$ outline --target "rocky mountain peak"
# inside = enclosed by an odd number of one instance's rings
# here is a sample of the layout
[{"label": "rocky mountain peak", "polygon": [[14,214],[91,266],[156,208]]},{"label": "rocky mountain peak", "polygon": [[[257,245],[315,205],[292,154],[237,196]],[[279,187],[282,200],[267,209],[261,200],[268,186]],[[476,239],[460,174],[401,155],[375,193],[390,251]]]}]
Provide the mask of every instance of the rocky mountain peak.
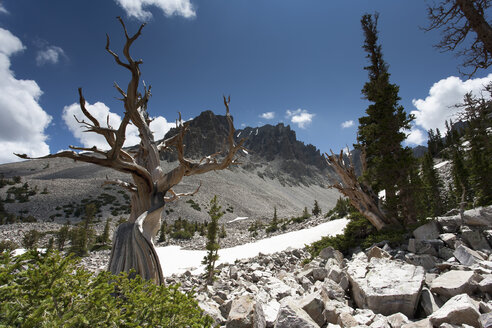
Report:
[{"label": "rocky mountain peak", "polygon": [[[212,111],[208,110],[202,112],[190,122],[189,129],[184,137],[185,155],[188,158],[200,158],[226,149],[228,130],[228,126],[226,117],[222,115],[215,115]],[[177,153],[173,150],[168,150],[170,151],[161,154],[161,159],[169,161],[173,161],[177,160]],[[178,132],[175,127],[166,133],[164,139],[170,138]]]},{"label": "rocky mountain peak", "polygon": [[304,164],[311,165],[316,167],[321,170],[326,169],[326,164],[319,150],[314,146],[310,144],[306,145],[302,142],[297,140],[295,131],[292,130],[289,125],[285,126],[282,122],[274,126],[268,124],[261,127],[255,128],[247,127],[242,130],[238,130],[236,135],[240,137],[246,137],[245,147],[254,154],[262,157],[269,161],[279,158],[285,160],[296,160]]},{"label": "rocky mountain peak", "polygon": [[[321,170],[326,169],[326,164],[319,151],[316,147],[310,144],[306,145],[302,142],[297,140],[295,132],[290,127],[280,123],[274,126],[269,124],[259,127],[248,127],[236,130],[235,136],[235,140],[238,141],[242,138],[246,138],[244,146],[253,157],[259,157],[267,161],[272,161],[277,158],[285,160],[296,160],[303,164],[311,165],[316,167]],[[211,111],[208,110],[203,112],[191,121],[189,128],[184,140],[185,146],[185,156],[189,158],[200,158],[204,156],[219,152],[227,149],[228,126],[226,117],[222,115],[216,115]],[[171,151],[163,155],[163,159],[173,161],[177,159],[176,154]],[[166,135],[165,138],[169,138],[176,133],[176,129],[172,128]]]}]

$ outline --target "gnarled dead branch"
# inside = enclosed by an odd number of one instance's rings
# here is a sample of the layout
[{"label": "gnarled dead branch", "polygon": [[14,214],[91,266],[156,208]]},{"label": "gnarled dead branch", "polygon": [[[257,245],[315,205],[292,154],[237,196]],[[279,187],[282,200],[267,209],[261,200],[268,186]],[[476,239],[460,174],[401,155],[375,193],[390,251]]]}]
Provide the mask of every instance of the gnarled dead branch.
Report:
[{"label": "gnarled dead branch", "polygon": [[428,16],[430,23],[426,30],[440,29],[442,33],[442,41],[435,46],[444,51],[455,51],[464,58],[462,66],[466,68],[470,67],[473,70],[469,73],[460,72],[465,76],[471,77],[476,73],[478,69],[486,69],[492,65],[492,27],[487,19],[486,14],[492,4],[491,0],[440,0],[428,7]]},{"label": "gnarled dead branch", "polygon": [[[378,196],[374,193],[370,187],[359,181],[355,173],[355,170],[350,155],[348,165],[344,162],[343,149],[337,157],[331,150],[331,155],[325,153],[325,159],[329,165],[334,169],[341,181],[340,183],[329,186],[338,190],[349,199],[351,204],[364,215],[377,230],[380,230],[387,225],[393,223],[399,224],[395,219],[388,218],[383,210],[379,205]],[[362,159],[364,162],[364,155],[362,155]],[[363,167],[365,167],[365,163],[363,163]]]},{"label": "gnarled dead branch", "polygon": [[[79,89],[79,104],[85,119],[76,119],[86,130],[103,136],[110,147],[110,150],[102,150],[95,147],[79,147],[73,146],[69,148],[83,152],[67,151],[48,155],[40,158],[68,158],[78,161],[96,164],[130,174],[134,182],[115,180],[108,180],[104,184],[115,184],[131,192],[131,213],[127,223],[119,225],[114,234],[112,252],[108,269],[115,274],[133,269],[144,278],[153,280],[157,284],[164,283],[160,261],[153,245],[152,239],[160,228],[162,211],[165,203],[198,192],[200,186],[194,192],[178,194],[172,190],[185,176],[201,174],[211,171],[224,169],[235,163],[235,154],[241,149],[245,139],[241,139],[236,145],[233,138],[235,130],[229,110],[230,97],[224,100],[229,128],[228,141],[228,148],[221,160],[216,153],[198,162],[184,158],[184,137],[190,122],[182,122],[180,113],[177,123],[177,134],[157,145],[149,126],[151,120],[147,112],[147,107],[151,94],[151,86],[147,87],[143,82],[143,93],[138,92],[141,72],[139,66],[143,60],[135,61],[130,54],[130,47],[139,37],[145,24],[142,24],[135,35],[130,36],[122,19],[117,17],[123,28],[126,40],[123,49],[124,60],[110,48],[110,39],[107,35],[105,50],[114,58],[116,63],[129,71],[132,75],[127,89],[123,90],[116,82],[114,86],[122,98],[125,111],[120,125],[116,128],[110,127],[108,118],[106,126],[102,126],[86,107],[86,102],[81,89]],[[172,147],[177,150],[179,165],[174,169],[164,174],[160,164],[159,152]],[[133,124],[138,130],[141,141],[136,151],[129,152],[123,149],[128,124]],[[21,158],[30,159],[27,155],[16,154]]]}]

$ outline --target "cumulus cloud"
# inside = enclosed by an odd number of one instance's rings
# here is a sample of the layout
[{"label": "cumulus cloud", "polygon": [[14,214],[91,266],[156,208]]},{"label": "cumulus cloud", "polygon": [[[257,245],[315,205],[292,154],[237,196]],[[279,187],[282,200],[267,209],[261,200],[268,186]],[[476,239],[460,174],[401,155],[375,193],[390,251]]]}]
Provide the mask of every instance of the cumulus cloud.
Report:
[{"label": "cumulus cloud", "polygon": [[[83,114],[78,103],[75,103],[64,107],[62,117],[65,123],[76,139],[78,139],[84,147],[91,147],[96,146],[97,148],[106,150],[110,148],[103,136],[90,132],[83,132],[87,129],[76,121],[75,117],[80,120],[88,121]],[[102,124],[106,124],[108,116],[109,118],[109,125],[114,128],[118,128],[122,119],[118,114],[110,112],[110,108],[100,101],[93,104],[86,103],[87,110]],[[154,135],[155,140],[161,140],[171,127],[175,127],[175,123],[167,122],[166,118],[158,115],[150,124],[150,128]],[[134,125],[128,125],[126,131],[126,138],[124,146],[126,147],[138,144],[140,141],[138,130]]]},{"label": "cumulus cloud", "polygon": [[287,110],[286,112],[286,116],[293,124],[297,124],[299,128],[305,129],[312,121],[312,117],[313,118],[315,114],[310,113],[306,110],[302,109],[299,108],[299,109],[291,111],[292,110]]},{"label": "cumulus cloud", "polygon": [[422,131],[422,130],[419,129],[415,127],[412,127],[409,134],[407,135],[407,139],[405,140],[408,145],[421,145],[426,141],[426,137]]},{"label": "cumulus cloud", "polygon": [[150,11],[143,9],[149,7],[154,6],[162,10],[162,11],[166,16],[170,16],[175,15],[182,16],[186,18],[192,18],[196,16],[196,14],[193,6],[189,0],[115,0],[125,11],[129,17],[133,17],[139,20],[147,20],[152,17],[152,13]]},{"label": "cumulus cloud", "polygon": [[0,52],[3,56],[2,60],[7,60],[9,66],[6,68],[9,69],[10,65],[10,61],[8,57],[17,52],[24,50],[25,48],[21,41],[9,31],[4,29],[0,28]]},{"label": "cumulus cloud", "polygon": [[45,131],[52,119],[42,108],[38,102],[42,92],[40,88],[34,80],[22,80],[16,79],[13,72],[10,68],[10,56],[21,51],[25,48],[20,40],[9,31],[4,29],[0,28],[0,150],[0,163],[12,162],[20,160],[13,153],[24,153],[33,157],[45,155],[49,153],[49,147],[46,142],[47,138]]},{"label": "cumulus cloud", "polygon": [[273,112],[265,112],[260,115],[261,118],[269,120],[274,118],[275,117],[275,113]]},{"label": "cumulus cloud", "polygon": [[59,62],[62,58],[66,58],[66,56],[62,48],[55,46],[50,45],[52,46],[47,46],[43,49],[38,51],[36,57],[36,65],[41,66],[45,64],[55,64]]},{"label": "cumulus cloud", "polygon": [[348,120],[341,123],[341,125],[342,128],[348,128],[353,126],[354,125],[354,121],[352,120]]},{"label": "cumulus cloud", "polygon": [[415,99],[411,102],[418,109],[411,112],[416,117],[415,122],[417,125],[426,130],[439,128],[442,132],[445,128],[445,121],[451,119],[459,111],[454,106],[463,102],[463,97],[467,92],[471,92],[479,96],[481,90],[492,80],[492,73],[487,76],[488,77],[471,79],[464,81],[457,77],[453,76],[441,80],[437,82],[430,88],[429,95],[424,99]]}]

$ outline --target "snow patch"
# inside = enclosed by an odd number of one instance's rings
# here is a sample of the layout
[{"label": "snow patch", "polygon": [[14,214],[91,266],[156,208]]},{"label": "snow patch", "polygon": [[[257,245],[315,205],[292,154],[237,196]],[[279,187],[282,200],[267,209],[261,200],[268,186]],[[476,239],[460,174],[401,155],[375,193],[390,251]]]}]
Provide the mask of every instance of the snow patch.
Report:
[{"label": "snow patch", "polygon": [[239,132],[236,137],[237,139],[241,134],[242,132]]},{"label": "snow patch", "polygon": [[258,135],[258,129],[256,129],[255,135]]},{"label": "snow patch", "polygon": [[[12,255],[15,256],[19,256],[27,252],[27,250],[23,248],[19,248],[12,251]],[[44,253],[46,252],[46,248],[37,248],[37,251],[40,253]]]},{"label": "snow patch", "polygon": [[[342,233],[349,220],[344,218],[327,222],[311,228],[290,232],[264,239],[255,242],[219,250],[219,258],[217,265],[221,263],[234,263],[235,260],[254,257],[260,253],[265,254],[270,254],[282,251],[288,248],[293,248],[297,249],[305,247],[305,245],[318,240],[322,237],[327,235],[332,236]],[[165,247],[155,247],[161,263],[164,276],[183,273],[188,270],[195,274],[199,274],[204,272],[204,266],[200,263],[206,254],[206,250],[184,250],[177,246],[167,246]]]},{"label": "snow patch", "polygon": [[241,150],[246,154],[249,154],[248,151],[247,151],[244,149]]},{"label": "snow patch", "polygon": [[238,217],[230,221],[227,222],[230,223],[234,222],[248,219],[248,217]]},{"label": "snow patch", "polygon": [[381,190],[378,194],[378,197],[383,200],[385,200],[386,195],[386,191],[385,190]]},{"label": "snow patch", "polygon": [[451,161],[448,160],[446,161],[444,161],[435,165],[434,164],[434,169],[438,169],[446,165]]}]

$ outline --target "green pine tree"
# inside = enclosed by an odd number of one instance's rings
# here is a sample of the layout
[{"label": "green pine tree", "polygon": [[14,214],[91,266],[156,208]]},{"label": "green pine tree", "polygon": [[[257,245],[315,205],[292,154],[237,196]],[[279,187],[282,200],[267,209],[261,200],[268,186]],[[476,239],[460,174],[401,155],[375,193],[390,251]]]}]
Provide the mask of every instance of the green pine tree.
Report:
[{"label": "green pine tree", "polygon": [[210,217],[210,222],[207,227],[207,245],[206,243],[207,254],[202,261],[202,264],[206,265],[204,278],[206,279],[207,284],[212,284],[214,279],[215,271],[215,264],[219,257],[218,252],[220,246],[217,239],[218,227],[218,223],[219,219],[223,216],[224,212],[221,210],[221,206],[218,205],[217,196],[214,196],[210,203],[210,209],[208,213]]},{"label": "green pine tree", "polygon": [[318,203],[316,199],[314,202],[314,205],[312,211],[313,216],[317,216],[321,214],[322,213],[321,208],[320,208]]},{"label": "green pine tree", "polygon": [[278,225],[279,221],[278,219],[276,206],[274,206],[274,213],[273,218],[269,225],[265,228],[265,232],[268,234],[274,232],[278,230]]},{"label": "green pine tree", "polygon": [[437,153],[437,149],[436,136],[434,133],[433,129],[429,129],[431,130],[428,130],[428,136],[427,147],[432,156],[435,156]]},{"label": "green pine tree", "polygon": [[36,230],[32,229],[24,233],[22,240],[22,246],[26,249],[36,249],[40,238],[41,238],[41,234]]},{"label": "green pine tree", "polygon": [[[381,46],[378,42],[378,34],[377,27],[378,15],[367,14],[362,17],[361,22],[365,38],[363,49],[368,53],[367,57],[371,64],[365,68],[369,75],[369,81],[364,85],[362,92],[366,99],[371,103],[366,111],[367,116],[359,118],[359,124],[356,148],[361,148],[366,152],[367,169],[362,178],[377,192],[384,190],[386,194],[385,207],[388,214],[394,218],[403,217],[404,221],[408,221],[404,214],[398,211],[399,203],[398,194],[402,192],[401,187],[408,185],[409,175],[415,165],[411,151],[408,147],[403,148],[401,144],[406,138],[405,130],[409,130],[413,115],[408,115],[400,104],[399,87],[395,84],[390,83],[389,79],[388,66],[383,59]],[[408,203],[401,207],[406,209]]]},{"label": "green pine tree", "polygon": [[472,197],[470,186],[468,181],[469,177],[468,169],[466,169],[462,151],[457,147],[453,149],[452,158],[453,166],[452,170],[453,184],[454,204],[460,207],[460,208],[465,207],[467,203],[471,201]]},{"label": "green pine tree", "polygon": [[225,229],[225,225],[223,224],[222,223],[221,229],[219,234],[219,238],[222,239],[226,237],[227,235],[227,233]]},{"label": "green pine tree", "polygon": [[110,225],[111,219],[108,218],[106,221],[104,229],[102,234],[100,237],[100,241],[103,246],[109,244],[110,238],[109,239]]},{"label": "green pine tree", "polygon": [[310,217],[307,207],[304,207],[303,213],[302,216],[303,219],[306,219]]},{"label": "green pine tree", "polygon": [[160,231],[160,233],[159,237],[158,242],[165,242],[166,240],[166,234],[168,227],[167,228],[167,224],[164,220],[161,224]]},{"label": "green pine tree", "polygon": [[435,217],[444,213],[444,207],[443,200],[441,194],[442,183],[436,170],[434,167],[434,164],[432,156],[430,152],[427,152],[423,158],[422,163],[422,176],[424,191],[424,196],[426,200],[426,210],[425,212],[426,216],[430,216]]},{"label": "green pine tree", "polygon": [[57,247],[59,251],[62,251],[66,243],[69,238],[70,232],[69,222],[67,221],[58,231],[56,234],[56,239]]},{"label": "green pine tree", "polygon": [[[464,138],[469,144],[468,158],[466,166],[469,168],[471,186],[474,191],[475,201],[476,205],[484,206],[492,203],[492,139],[489,132],[492,131],[492,99],[484,99],[484,97],[477,98],[470,93],[465,95],[464,108],[461,114],[461,119],[466,121],[467,125],[464,134]],[[484,90],[492,95],[492,82]]]},{"label": "green pine tree", "polygon": [[437,127],[436,129],[435,139],[436,147],[436,155],[438,154],[443,150],[444,146],[443,138],[439,129]]},{"label": "green pine tree", "polygon": [[48,253],[52,251],[54,246],[54,238],[52,237],[50,237],[47,243],[46,248],[46,252]]},{"label": "green pine tree", "polygon": [[70,251],[78,256],[86,256],[88,253],[94,240],[94,231],[92,227],[92,222],[94,219],[97,212],[97,208],[95,204],[92,203],[85,206],[85,214],[83,219],[77,226],[72,229],[71,234],[71,246]]}]

